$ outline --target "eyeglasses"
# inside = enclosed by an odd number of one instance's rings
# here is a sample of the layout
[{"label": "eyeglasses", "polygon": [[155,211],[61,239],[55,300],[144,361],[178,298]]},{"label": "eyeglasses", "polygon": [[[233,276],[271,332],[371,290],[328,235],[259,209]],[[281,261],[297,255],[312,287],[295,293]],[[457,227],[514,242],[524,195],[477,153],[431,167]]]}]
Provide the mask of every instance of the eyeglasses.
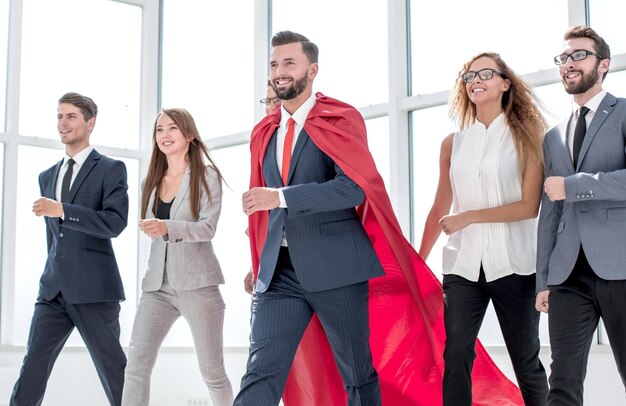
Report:
[{"label": "eyeglasses", "polygon": [[274,103],[272,104],[277,104],[281,102],[281,100],[279,97],[276,97],[272,98],[265,98],[260,100],[260,103],[265,104],[269,104]]},{"label": "eyeglasses", "polygon": [[576,50],[569,54],[564,54],[558,55],[554,57],[554,61],[556,65],[562,65],[566,63],[568,58],[570,58],[574,61],[579,61],[583,60],[587,58],[587,56],[591,55],[595,56],[600,59],[606,59],[593,52],[586,50]]},{"label": "eyeglasses", "polygon": [[496,74],[506,80],[506,76],[500,72],[494,69],[489,68],[485,68],[478,71],[470,71],[463,73],[461,77],[465,83],[469,83],[473,82],[477,75],[481,80],[487,80],[492,79],[493,75]]}]

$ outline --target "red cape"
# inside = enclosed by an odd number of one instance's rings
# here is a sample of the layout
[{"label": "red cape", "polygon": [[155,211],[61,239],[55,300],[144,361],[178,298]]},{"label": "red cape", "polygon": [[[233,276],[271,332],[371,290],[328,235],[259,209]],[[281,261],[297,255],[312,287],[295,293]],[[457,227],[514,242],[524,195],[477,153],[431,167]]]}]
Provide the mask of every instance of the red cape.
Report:
[{"label": "red cape", "polygon": [[[433,406],[442,404],[443,353],[445,338],[443,319],[443,297],[441,284],[403,235],[385,188],[368,148],[365,124],[359,112],[349,105],[317,93],[317,101],[307,118],[304,128],[312,141],[338,165],[364,191],[366,198],[358,208],[359,215],[387,275],[369,280],[370,342],[374,365],[380,377],[383,404],[392,406],[413,405]],[[291,406],[345,405],[347,397],[328,341],[318,319],[314,317],[305,333],[295,357],[283,396],[284,405]],[[523,405],[520,391],[496,366],[482,345],[478,341],[473,372],[473,404],[494,406]],[[254,127],[251,138],[251,173],[250,188],[264,186],[262,171],[263,158],[269,141],[280,121],[280,109],[276,109]],[[257,212],[249,217],[249,230],[254,274],[258,272],[259,257],[267,234],[268,212]]]}]

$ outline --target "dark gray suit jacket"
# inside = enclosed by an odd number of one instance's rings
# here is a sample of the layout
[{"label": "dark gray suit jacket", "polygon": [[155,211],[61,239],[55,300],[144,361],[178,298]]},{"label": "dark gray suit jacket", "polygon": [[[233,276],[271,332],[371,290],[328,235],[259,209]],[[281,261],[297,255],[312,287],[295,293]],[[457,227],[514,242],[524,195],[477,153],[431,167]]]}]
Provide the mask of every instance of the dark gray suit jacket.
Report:
[{"label": "dark gray suit jacket", "polygon": [[[328,290],[364,281],[385,274],[370,241],[354,209],[364,200],[364,193],[358,185],[346,176],[342,170],[324,153],[315,145],[303,129],[299,135],[293,152],[287,184],[283,191],[288,208],[277,208],[270,211],[267,237],[261,256],[256,291],[261,292],[267,290],[273,276],[284,230],[287,239],[289,252],[298,279],[303,289],[311,292]],[[263,172],[266,186],[276,188],[283,187],[276,159],[276,131],[268,145],[263,164]]]},{"label": "dark gray suit jacket", "polygon": [[[117,236],[126,228],[128,214],[127,175],[126,168],[123,162],[106,157],[93,150],[79,171],[71,187],[68,202],[63,204],[64,219],[45,217],[47,231],[48,257],[40,282],[39,298],[50,301],[61,291],[66,302],[74,304],[125,300],[123,286],[110,239]],[[63,160],[40,174],[39,180],[41,195],[54,200],[57,176],[63,162]]]},{"label": "dark gray suit jacket", "polygon": [[605,280],[626,280],[626,99],[619,99],[607,93],[596,111],[585,136],[578,160],[578,168],[574,168],[567,144],[568,120],[547,132],[544,142],[545,176],[565,176],[566,200],[551,202],[545,193],[543,194],[538,229],[537,272],[537,292],[545,290],[551,285],[558,285],[565,281],[573,270],[581,245],[589,263],[596,274]]}]

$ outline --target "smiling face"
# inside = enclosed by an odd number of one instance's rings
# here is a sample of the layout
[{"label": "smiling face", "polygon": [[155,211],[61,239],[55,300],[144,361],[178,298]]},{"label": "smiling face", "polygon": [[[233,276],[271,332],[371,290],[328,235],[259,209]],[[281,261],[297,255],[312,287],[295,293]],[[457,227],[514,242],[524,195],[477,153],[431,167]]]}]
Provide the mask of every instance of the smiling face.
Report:
[{"label": "smiling face", "polygon": [[[494,73],[491,79],[482,80],[477,74],[473,81],[465,84],[467,94],[471,102],[478,106],[479,105],[490,103],[496,103],[501,104],[503,94],[509,89],[510,85],[507,80]],[[483,56],[473,61],[468,70],[469,71],[478,72],[484,69],[493,69],[499,72],[500,69],[495,61],[489,57]]]},{"label": "smiling face", "polygon": [[[582,95],[587,94],[591,97],[601,90],[602,75],[608,70],[610,60],[606,59],[601,59],[594,55],[588,55],[585,59],[578,61],[573,61],[571,57],[562,65],[560,65],[559,70],[564,87],[567,93],[574,95]],[[595,44],[593,40],[589,38],[572,38],[565,41],[562,54],[569,54],[577,50],[586,50],[596,53]]]},{"label": "smiling face", "polygon": [[57,125],[57,129],[60,135],[61,142],[66,145],[67,152],[71,156],[85,148],[89,145],[89,137],[94,127],[96,119],[95,116],[86,121],[79,107],[73,105],[68,103],[62,103],[58,105]]},{"label": "smiling face", "polygon": [[294,42],[288,44],[276,46],[272,49],[270,60],[270,75],[269,79],[270,83],[277,95],[282,99],[286,109],[292,113],[309,98],[312,93],[312,84],[317,72],[317,63],[310,63],[302,48],[301,42]]},{"label": "smiling face", "polygon": [[155,140],[160,151],[167,156],[186,155],[189,149],[189,145],[190,141],[183,134],[176,123],[166,114],[162,113],[157,120],[155,128]]},{"label": "smiling face", "polygon": [[281,101],[276,102],[274,101],[277,97],[277,95],[273,87],[268,85],[266,89],[266,98],[270,100],[269,102],[265,104],[265,112],[266,116],[268,114],[281,104]]}]

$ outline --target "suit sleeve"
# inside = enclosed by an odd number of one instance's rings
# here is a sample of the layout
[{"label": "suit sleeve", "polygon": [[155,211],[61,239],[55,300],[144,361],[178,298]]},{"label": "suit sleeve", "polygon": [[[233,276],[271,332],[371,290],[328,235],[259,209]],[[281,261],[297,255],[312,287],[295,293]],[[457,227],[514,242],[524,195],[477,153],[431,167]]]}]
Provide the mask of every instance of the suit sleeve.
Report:
[{"label": "suit sleeve", "polygon": [[289,186],[282,189],[287,204],[288,214],[289,218],[323,212],[352,208],[361,204],[365,197],[363,190],[351,179],[347,176],[339,166],[335,164],[336,177],[331,180],[320,183],[311,183]]},{"label": "suit sleeve", "polygon": [[[102,180],[102,202],[101,206],[98,210],[75,204],[63,203],[64,215],[65,221],[61,224],[65,227],[88,234],[95,237],[108,239],[116,237],[123,231],[127,224],[129,203],[127,191],[127,171],[124,163],[116,160],[111,160],[110,168],[107,168],[105,175]],[[70,218],[77,218],[81,221],[71,221]]]},{"label": "suit sleeve", "polygon": [[211,194],[210,199],[203,187],[200,188],[201,197],[199,218],[198,221],[165,220],[168,230],[168,243],[193,242],[211,241],[216,233],[216,229],[221,210],[222,196],[222,185],[215,170],[211,167],[207,167],[206,174],[206,180]]},{"label": "suit sleeve", "polygon": [[[49,252],[52,246],[52,242],[53,238],[52,231],[48,225],[47,222],[51,220],[45,217],[44,218],[44,219],[46,223],[46,231],[47,251],[45,252]],[[40,173],[39,180],[40,194],[41,196],[45,196],[44,189],[44,185],[45,185],[50,181],[46,179],[47,172]]]},{"label": "suit sleeve", "polygon": [[[558,215],[562,202],[552,202],[544,191],[542,195],[541,207],[538,225],[536,273],[536,293],[548,289],[547,279],[548,281],[549,263],[550,257],[556,243],[556,236],[558,228],[559,217]],[[552,165],[551,165],[549,148],[544,141],[545,178],[553,175]]]}]

